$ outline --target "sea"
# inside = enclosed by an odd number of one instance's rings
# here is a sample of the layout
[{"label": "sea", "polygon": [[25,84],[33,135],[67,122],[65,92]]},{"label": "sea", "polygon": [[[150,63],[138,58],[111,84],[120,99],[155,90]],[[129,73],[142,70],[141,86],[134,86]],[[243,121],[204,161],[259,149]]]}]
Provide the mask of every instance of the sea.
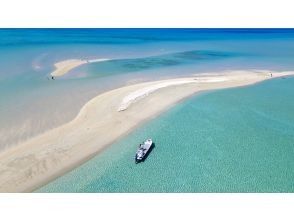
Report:
[{"label": "sea", "polygon": [[[154,80],[191,76],[192,74],[230,70],[266,70],[281,71],[294,70],[294,29],[129,29],[0,29],[0,151],[14,146],[21,142],[67,122],[73,119],[88,100],[105,91],[126,85]],[[247,87],[204,92],[182,102],[153,120],[143,125],[127,136],[119,140],[100,154],[88,162],[40,189],[39,192],[293,192],[293,136],[293,109],[294,79],[289,77],[271,80]],[[74,69],[68,74],[55,80],[50,80],[48,76],[54,69],[54,63],[68,59],[97,59],[106,58],[111,60],[98,63],[87,64]],[[146,162],[134,166],[134,155],[137,145],[148,137],[152,137],[156,144]]]},{"label": "sea", "polygon": [[[178,192],[294,192],[294,113],[294,104],[293,100],[294,90],[294,77],[271,80],[247,87],[228,89],[202,93],[182,102],[160,116],[141,127],[109,147],[105,151],[83,165],[36,191],[38,192],[117,192],[122,193],[126,192],[147,193]],[[138,144],[150,137],[155,141],[155,146],[145,161],[139,164],[135,164],[134,157]]]}]

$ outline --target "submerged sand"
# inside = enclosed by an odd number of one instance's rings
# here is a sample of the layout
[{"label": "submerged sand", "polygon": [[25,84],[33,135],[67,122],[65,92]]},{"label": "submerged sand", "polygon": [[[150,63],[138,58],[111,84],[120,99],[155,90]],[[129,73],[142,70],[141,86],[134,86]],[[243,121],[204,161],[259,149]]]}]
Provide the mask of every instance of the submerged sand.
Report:
[{"label": "submerged sand", "polygon": [[[0,192],[26,192],[34,190],[79,165],[97,154],[101,150],[132,130],[141,123],[151,118],[156,116],[181,100],[200,91],[213,89],[217,89],[248,85],[271,78],[268,72],[260,71],[251,72],[247,71],[224,73],[209,75],[198,75],[194,77],[174,79],[151,82],[128,86],[113,90],[97,96],[88,102],[80,111],[76,118],[68,123],[31,139],[0,153]],[[292,72],[285,72],[281,73],[273,73],[273,77],[278,77],[293,74]]]}]

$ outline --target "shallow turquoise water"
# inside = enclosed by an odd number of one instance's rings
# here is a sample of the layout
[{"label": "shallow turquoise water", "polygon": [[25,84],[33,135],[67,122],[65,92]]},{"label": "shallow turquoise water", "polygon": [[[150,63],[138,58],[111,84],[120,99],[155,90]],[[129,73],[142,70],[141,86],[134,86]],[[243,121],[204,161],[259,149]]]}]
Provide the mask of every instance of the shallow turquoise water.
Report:
[{"label": "shallow turquoise water", "polygon": [[[0,150],[71,120],[87,101],[101,92],[132,83],[164,78],[170,78],[204,72],[223,70],[250,69],[293,70],[294,42],[294,29],[0,29],[0,137]],[[273,80],[275,81],[244,89],[227,90],[203,94],[183,103],[129,135],[83,166],[46,187],[41,191],[106,192],[173,192],[177,191],[190,192],[231,191],[293,191],[292,161],[293,105],[291,98],[293,94],[293,80]],[[110,58],[110,61],[85,65],[75,69],[69,74],[56,80],[47,80],[47,76],[54,68],[54,63],[62,59]],[[134,151],[139,143],[147,137],[152,137],[156,143],[156,147],[146,162],[137,166],[133,164]]]},{"label": "shallow turquoise water", "polygon": [[[294,90],[294,78],[283,79],[279,78],[248,87],[235,88],[203,93],[185,101],[177,105],[159,117],[151,121],[111,146],[102,153],[78,168],[38,190],[38,192],[294,192],[294,104],[293,100]],[[145,162],[137,165],[134,162],[134,155],[138,144],[151,136],[155,142],[155,147]]]},{"label": "shallow turquoise water", "polygon": [[[105,91],[134,83],[178,77],[186,77],[196,73],[225,70],[248,69],[264,69],[280,71],[293,70],[294,42],[294,29],[4,29],[0,29],[0,151],[6,148],[68,122],[76,116],[81,108],[88,100]],[[54,69],[54,63],[68,59],[95,59],[98,58],[110,58],[108,62],[92,63],[75,68],[68,74],[55,80],[48,80],[48,76]]]}]

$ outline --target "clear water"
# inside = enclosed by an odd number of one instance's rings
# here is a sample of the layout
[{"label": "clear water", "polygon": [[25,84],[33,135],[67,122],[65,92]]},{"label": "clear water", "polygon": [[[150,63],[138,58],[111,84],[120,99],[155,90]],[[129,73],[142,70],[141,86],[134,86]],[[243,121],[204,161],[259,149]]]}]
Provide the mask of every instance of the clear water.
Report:
[{"label": "clear water", "polygon": [[[88,100],[102,92],[128,84],[158,79],[186,76],[197,73],[222,70],[247,69],[294,70],[294,29],[0,29],[0,151],[17,143],[71,120]],[[293,156],[292,121],[293,104],[291,100],[293,79],[276,80],[244,89],[228,90],[204,94],[181,104],[106,150],[104,154],[92,160],[83,166],[42,190],[57,191],[139,192],[144,191],[152,192],[237,191],[293,191],[293,176],[291,171],[293,164],[290,160]],[[110,61],[85,65],[73,70],[69,74],[54,81],[47,80],[48,74],[53,71],[55,62],[76,58],[110,58]],[[156,147],[146,162],[137,166],[133,167],[133,155],[138,143],[147,137],[152,136],[156,142]],[[182,137],[177,139],[176,134]]]},{"label": "clear water", "polygon": [[[89,64],[82,67],[74,71],[76,74],[72,73],[67,76],[71,78],[74,77],[81,72],[85,72],[89,74],[82,76],[85,77],[98,77],[121,74],[137,72],[151,70],[157,70],[170,67],[185,66],[189,66],[191,69],[191,65],[195,66],[200,64],[205,61],[209,63],[216,61],[220,61],[224,59],[239,57],[236,54],[227,52],[228,53],[222,52],[213,51],[191,50],[193,51],[188,51],[173,53],[169,53],[161,55],[144,57],[140,58],[116,59],[103,62]],[[148,73],[152,74],[151,72]]]},{"label": "clear water", "polygon": [[[294,78],[283,79],[279,78],[251,86],[207,92],[188,99],[177,105],[157,118],[142,126],[132,133],[111,146],[102,153],[78,168],[41,188],[36,192],[294,192],[294,104],[293,100],[294,92]],[[135,165],[134,156],[138,144],[151,136],[155,142],[155,147],[145,162]]]}]

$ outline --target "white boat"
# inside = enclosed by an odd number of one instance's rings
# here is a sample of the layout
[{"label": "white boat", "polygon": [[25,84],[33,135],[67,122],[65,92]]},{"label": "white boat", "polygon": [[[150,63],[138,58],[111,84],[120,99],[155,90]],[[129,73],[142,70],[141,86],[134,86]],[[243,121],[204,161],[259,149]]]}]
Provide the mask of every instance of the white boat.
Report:
[{"label": "white boat", "polygon": [[135,160],[136,163],[138,163],[142,161],[147,157],[148,153],[152,148],[152,143],[153,145],[152,139],[147,139],[144,143],[140,144],[138,149],[136,153]]}]

